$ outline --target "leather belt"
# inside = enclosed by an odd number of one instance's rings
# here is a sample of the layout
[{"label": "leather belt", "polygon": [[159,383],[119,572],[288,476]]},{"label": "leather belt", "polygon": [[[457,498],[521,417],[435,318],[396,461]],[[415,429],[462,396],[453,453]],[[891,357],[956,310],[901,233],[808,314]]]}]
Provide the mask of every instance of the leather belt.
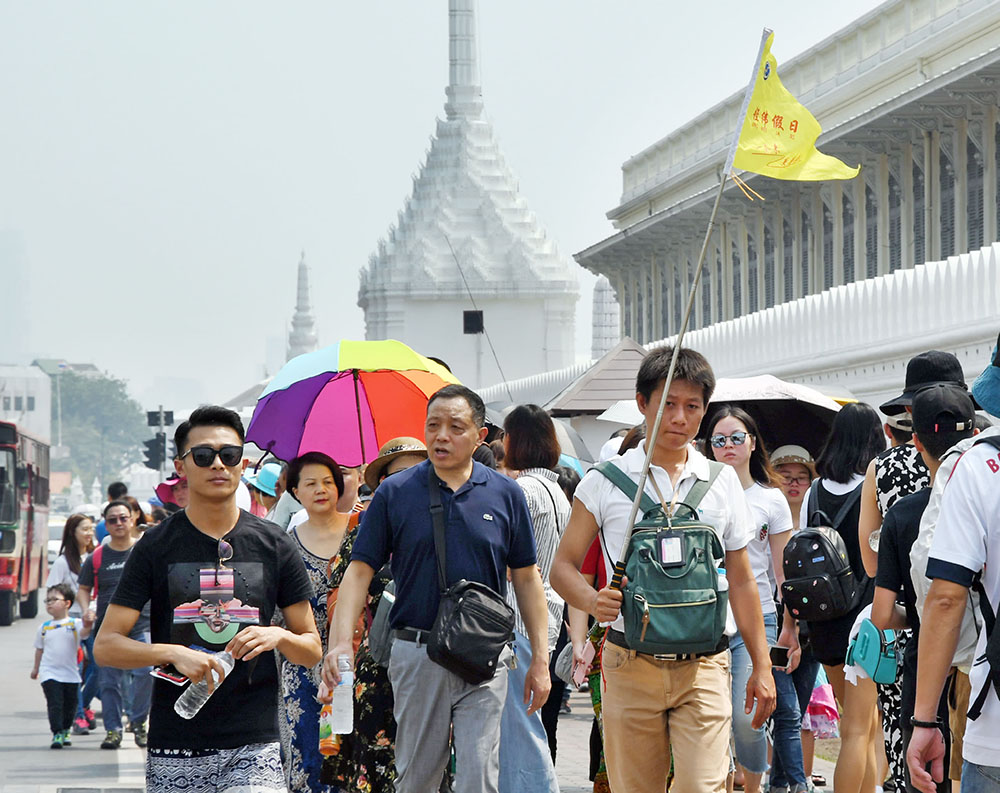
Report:
[{"label": "leather belt", "polygon": [[[714,655],[728,647],[728,639],[724,636],[720,646],[710,652],[696,653],[668,653],[652,654],[636,651],[638,654],[653,658],[658,661],[672,661],[672,662],[693,660],[703,657]],[[624,649],[632,649],[628,646],[624,632],[612,628],[607,629],[607,641]]]},{"label": "leather belt", "polygon": [[406,641],[414,642],[419,645],[426,645],[431,633],[431,631],[408,628],[402,628],[400,629],[394,629],[392,633],[394,638]]}]

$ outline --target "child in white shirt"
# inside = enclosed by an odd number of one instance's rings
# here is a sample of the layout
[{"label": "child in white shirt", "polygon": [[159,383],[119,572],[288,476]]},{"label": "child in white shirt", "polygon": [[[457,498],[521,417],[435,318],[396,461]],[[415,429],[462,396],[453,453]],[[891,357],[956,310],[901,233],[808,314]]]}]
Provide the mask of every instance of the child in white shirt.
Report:
[{"label": "child in white shirt", "polygon": [[53,736],[50,748],[59,749],[70,745],[69,732],[78,704],[78,687],[81,681],[78,663],[78,656],[81,640],[86,638],[92,629],[93,621],[67,617],[75,599],[73,589],[67,584],[61,583],[47,588],[45,602],[46,610],[52,618],[39,626],[34,643],[35,651],[34,665],[30,675],[32,679],[40,679],[47,703],[49,721]]}]

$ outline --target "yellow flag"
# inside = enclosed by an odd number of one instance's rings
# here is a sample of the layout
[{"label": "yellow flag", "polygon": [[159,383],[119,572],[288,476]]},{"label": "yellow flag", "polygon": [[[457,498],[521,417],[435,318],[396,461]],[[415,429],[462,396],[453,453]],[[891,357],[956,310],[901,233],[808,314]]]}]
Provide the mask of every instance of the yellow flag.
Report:
[{"label": "yellow flag", "polygon": [[776,61],[770,51],[774,33],[765,29],[759,58],[743,104],[742,126],[729,157],[727,174],[734,168],[784,180],[814,181],[853,178],[860,172],[860,166],[852,168],[836,158],[822,153],[815,148],[815,142],[822,130],[814,116],[786,90],[778,77]]}]

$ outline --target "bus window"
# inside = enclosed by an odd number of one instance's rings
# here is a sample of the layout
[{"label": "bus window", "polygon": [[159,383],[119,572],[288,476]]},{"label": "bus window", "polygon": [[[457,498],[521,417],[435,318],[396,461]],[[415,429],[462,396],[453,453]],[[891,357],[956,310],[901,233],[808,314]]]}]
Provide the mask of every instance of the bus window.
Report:
[{"label": "bus window", "polygon": [[0,449],[0,523],[9,524],[15,522],[17,511],[17,497],[15,487],[15,478],[14,455],[10,450]]}]

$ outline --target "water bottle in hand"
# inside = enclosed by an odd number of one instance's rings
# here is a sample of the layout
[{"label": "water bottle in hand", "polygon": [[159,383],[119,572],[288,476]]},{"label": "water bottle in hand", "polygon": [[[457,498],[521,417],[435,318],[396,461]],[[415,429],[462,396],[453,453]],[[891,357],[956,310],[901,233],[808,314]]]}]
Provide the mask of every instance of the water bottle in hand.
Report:
[{"label": "water bottle in hand", "polygon": [[[207,701],[210,695],[208,691],[207,679],[203,678],[199,683],[190,683],[188,687],[178,698],[175,702],[174,709],[177,714],[186,719],[191,719],[197,714]],[[235,667],[235,660],[229,652],[223,651],[213,654],[225,670],[226,679]],[[215,683],[215,691],[219,685],[219,675],[213,668],[210,672]]]},{"label": "water bottle in hand", "polygon": [[353,730],[353,673],[349,656],[341,654],[338,658],[338,669],[341,679],[339,685],[333,690],[329,725],[331,733],[339,735],[351,734]]}]

